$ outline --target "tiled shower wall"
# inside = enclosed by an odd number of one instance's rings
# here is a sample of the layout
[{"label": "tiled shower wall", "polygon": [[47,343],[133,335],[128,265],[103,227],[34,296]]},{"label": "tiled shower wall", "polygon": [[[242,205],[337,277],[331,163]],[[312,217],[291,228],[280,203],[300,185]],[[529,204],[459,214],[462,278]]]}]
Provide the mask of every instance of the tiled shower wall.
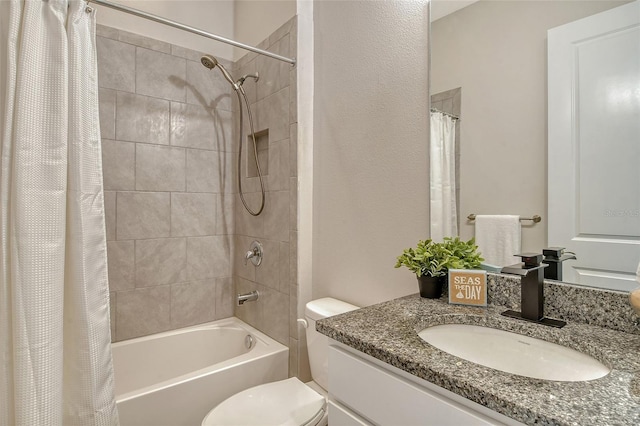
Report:
[{"label": "tiled shower wall", "polygon": [[[122,340],[235,315],[290,348],[290,374],[308,376],[308,367],[299,368],[297,313],[297,163],[296,68],[286,63],[249,53],[235,64],[221,61],[236,77],[259,72],[259,82],[247,79],[244,86],[250,102],[256,131],[266,143],[259,155],[265,172],[266,205],[263,214],[254,218],[245,211],[237,192],[236,171],[238,155],[238,105],[235,93],[217,70],[209,71],[200,64],[201,53],[107,27],[99,27],[97,39],[109,269],[112,309],[112,337]],[[296,21],[294,17],[258,46],[285,56],[296,57]],[[248,162],[253,160],[251,143],[244,143],[242,158],[243,189],[250,207],[257,211],[260,201],[260,183],[247,169]],[[264,248],[264,260],[258,268],[242,262],[252,240],[259,240]],[[234,308],[235,292],[260,291],[260,300]],[[245,110],[243,139],[247,142],[249,123]]]},{"label": "tiled shower wall", "polygon": [[232,267],[234,186],[233,180],[237,146],[233,140],[233,105],[230,86],[217,71],[212,72],[202,66],[197,52],[99,25],[97,39],[99,78],[100,120],[102,139],[107,235],[112,314],[112,337],[117,341],[200,323],[233,315],[232,292]]},{"label": "tiled shower wall", "polygon": [[[265,155],[259,155],[262,168],[267,171],[264,177],[266,199],[264,212],[256,217],[248,214],[237,196],[235,208],[236,233],[235,237],[234,282],[237,293],[245,293],[256,290],[260,293],[259,301],[246,303],[235,308],[235,315],[290,348],[290,376],[306,375],[298,367],[298,349],[299,345],[296,307],[298,290],[297,275],[297,131],[296,68],[287,63],[254,54],[247,54],[236,63],[238,75],[259,73],[260,78],[257,84],[248,79],[245,84],[254,119],[255,131],[268,139],[268,149]],[[261,43],[257,47],[288,57],[296,57],[297,25],[294,17]],[[259,179],[250,173],[253,154],[245,149],[242,154],[243,189],[247,203],[254,211],[259,208],[261,195]],[[264,260],[258,268],[249,263],[244,264],[244,256],[253,240],[260,241],[264,249]],[[247,139],[250,134],[247,116],[245,111],[243,138]],[[250,150],[253,144],[245,144]]]}]

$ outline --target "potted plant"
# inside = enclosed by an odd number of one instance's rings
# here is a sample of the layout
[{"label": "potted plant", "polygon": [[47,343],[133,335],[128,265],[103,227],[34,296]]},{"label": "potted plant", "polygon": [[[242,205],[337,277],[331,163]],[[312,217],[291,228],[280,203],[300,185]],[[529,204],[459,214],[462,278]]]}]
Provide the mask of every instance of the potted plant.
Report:
[{"label": "potted plant", "polygon": [[435,242],[431,239],[419,241],[416,247],[405,249],[397,259],[395,267],[405,266],[417,276],[421,296],[427,298],[439,298],[449,269],[477,269],[483,260],[473,238],[466,242],[456,238],[445,237],[442,242]]}]

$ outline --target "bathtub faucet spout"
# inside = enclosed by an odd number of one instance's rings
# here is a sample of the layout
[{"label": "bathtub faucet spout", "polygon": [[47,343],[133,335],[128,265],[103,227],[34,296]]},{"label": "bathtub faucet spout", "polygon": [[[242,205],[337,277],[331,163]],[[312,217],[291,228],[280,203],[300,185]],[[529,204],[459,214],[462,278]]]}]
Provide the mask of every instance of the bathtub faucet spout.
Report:
[{"label": "bathtub faucet spout", "polygon": [[237,305],[240,306],[244,304],[245,302],[250,301],[254,301],[258,300],[259,296],[259,292],[257,291],[252,291],[252,292],[244,294],[238,294],[237,297]]}]

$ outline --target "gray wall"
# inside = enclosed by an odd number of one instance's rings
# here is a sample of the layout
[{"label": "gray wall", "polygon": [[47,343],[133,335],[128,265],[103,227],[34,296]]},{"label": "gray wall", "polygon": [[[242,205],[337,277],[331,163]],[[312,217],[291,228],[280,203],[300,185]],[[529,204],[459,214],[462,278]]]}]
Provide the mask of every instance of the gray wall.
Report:
[{"label": "gray wall", "polygon": [[429,172],[428,165],[429,107],[427,34],[428,26],[426,3],[395,1],[314,2],[315,55],[314,135],[313,278],[313,298],[331,296],[358,305],[366,305],[417,292],[416,277],[407,270],[394,269],[396,258],[406,248],[427,237],[429,230]]}]

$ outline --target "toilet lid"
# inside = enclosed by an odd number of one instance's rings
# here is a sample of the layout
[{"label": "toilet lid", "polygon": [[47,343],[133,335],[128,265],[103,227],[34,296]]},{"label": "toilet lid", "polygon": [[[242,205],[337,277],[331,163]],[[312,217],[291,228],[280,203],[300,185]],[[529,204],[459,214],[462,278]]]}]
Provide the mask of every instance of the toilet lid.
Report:
[{"label": "toilet lid", "polygon": [[323,412],[325,404],[325,398],[294,377],[289,379],[265,384],[250,388],[230,397],[211,410],[202,422],[202,426],[241,426],[250,425],[294,425],[298,426],[306,424]]}]

